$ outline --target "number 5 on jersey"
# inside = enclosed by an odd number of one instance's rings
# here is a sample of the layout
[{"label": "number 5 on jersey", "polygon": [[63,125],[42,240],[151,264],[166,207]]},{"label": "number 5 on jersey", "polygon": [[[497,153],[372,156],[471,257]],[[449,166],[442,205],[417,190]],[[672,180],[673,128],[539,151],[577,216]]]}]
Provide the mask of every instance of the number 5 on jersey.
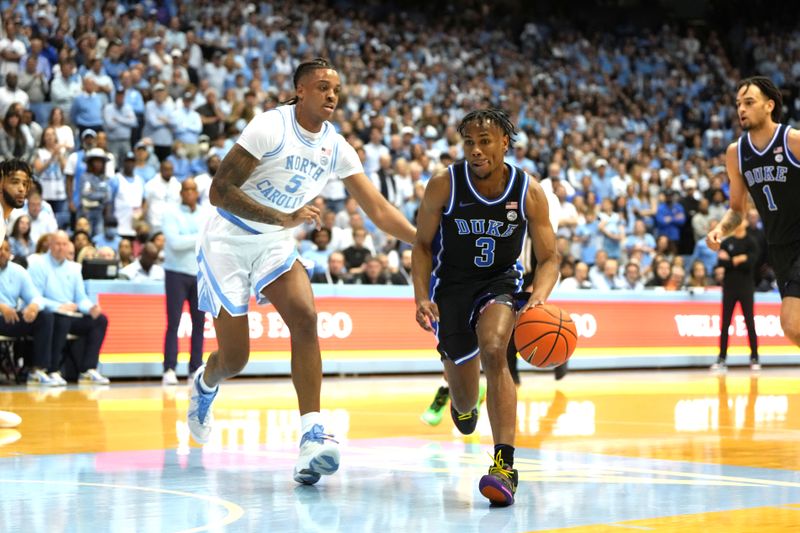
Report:
[{"label": "number 5 on jersey", "polygon": [[304,175],[294,174],[285,188],[286,193],[293,193],[297,192],[301,185],[305,177]]}]

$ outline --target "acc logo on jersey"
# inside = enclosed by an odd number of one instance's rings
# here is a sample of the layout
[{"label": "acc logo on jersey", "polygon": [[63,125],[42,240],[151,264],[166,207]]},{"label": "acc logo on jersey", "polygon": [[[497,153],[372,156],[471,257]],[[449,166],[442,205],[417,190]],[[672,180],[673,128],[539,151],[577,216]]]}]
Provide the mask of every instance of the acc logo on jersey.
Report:
[{"label": "acc logo on jersey", "polygon": [[517,212],[515,211],[508,211],[506,217],[507,215],[507,220],[511,222],[515,221],[518,217]]},{"label": "acc logo on jersey", "polygon": [[331,150],[325,147],[322,147],[321,150],[320,165],[323,166],[327,166],[329,162],[329,157],[331,154]]},{"label": "acc logo on jersey", "polygon": [[782,162],[784,158],[783,156],[784,155],[778,154],[776,155],[775,156],[775,161],[776,163],[780,163]]}]

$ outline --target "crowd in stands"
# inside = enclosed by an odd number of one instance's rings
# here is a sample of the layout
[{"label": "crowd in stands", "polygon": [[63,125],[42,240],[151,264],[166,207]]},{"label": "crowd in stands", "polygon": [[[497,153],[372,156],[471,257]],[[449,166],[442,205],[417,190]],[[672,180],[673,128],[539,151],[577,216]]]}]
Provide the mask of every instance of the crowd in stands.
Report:
[{"label": "crowd in stands", "polygon": [[[71,236],[70,259],[79,262],[95,258],[118,261],[122,278],[164,280],[165,216],[181,203],[181,184],[193,177],[201,209],[211,210],[207,191],[220,163],[250,119],[293,96],[292,73],[301,60],[327,56],[337,67],[344,85],[333,125],[355,147],[376,187],[413,222],[427,179],[463,156],[456,127],[463,114],[477,107],[495,105],[508,110],[520,131],[506,159],[538,178],[557,210],[562,289],[632,289],[659,287],[669,290],[718,285],[721,273],[703,237],[728,206],[723,151],[739,134],[733,101],[736,81],[747,70],[768,75],[786,89],[785,113],[789,122],[800,120],[800,36],[795,32],[746,31],[732,44],[712,30],[671,27],[582,32],[562,20],[535,20],[514,33],[469,10],[448,11],[433,19],[412,11],[375,19],[352,9],[313,2],[151,1],[2,1],[0,40],[0,158],[23,158],[33,166],[37,183],[24,208],[13,214],[8,236],[14,260],[24,265],[29,255],[46,252],[52,235],[60,227]],[[316,201],[323,210],[323,228],[299,227],[295,236],[315,283],[409,284],[410,249],[379,231],[346,195],[342,182],[332,181]],[[770,291],[775,285],[762,254],[758,270],[761,289]],[[749,229],[763,246],[761,223],[753,210]]]}]

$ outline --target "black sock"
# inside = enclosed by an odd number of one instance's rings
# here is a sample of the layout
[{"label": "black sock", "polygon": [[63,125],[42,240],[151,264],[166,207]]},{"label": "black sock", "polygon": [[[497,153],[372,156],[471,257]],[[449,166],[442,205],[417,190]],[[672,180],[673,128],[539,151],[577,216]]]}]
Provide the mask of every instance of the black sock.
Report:
[{"label": "black sock", "polygon": [[514,453],[515,449],[513,446],[504,444],[496,444],[494,447],[495,458],[500,451],[500,456],[503,463],[509,468],[513,468],[514,458]]}]

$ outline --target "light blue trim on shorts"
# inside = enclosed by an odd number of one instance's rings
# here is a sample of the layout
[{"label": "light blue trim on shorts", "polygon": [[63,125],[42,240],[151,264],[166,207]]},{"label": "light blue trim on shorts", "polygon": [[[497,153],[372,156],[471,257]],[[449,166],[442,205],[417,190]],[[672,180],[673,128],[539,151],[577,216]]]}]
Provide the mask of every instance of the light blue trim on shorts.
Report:
[{"label": "light blue trim on shorts", "polygon": [[217,211],[222,217],[238,227],[253,234],[259,235],[263,233],[253,228],[247,224],[239,218],[225,210],[221,208],[217,207]]},{"label": "light blue trim on shorts", "polygon": [[[202,263],[204,267],[201,272],[204,270],[208,280],[213,290],[228,313],[234,316],[245,315],[248,311],[248,304],[237,306],[232,303],[223,293],[213,274],[201,248],[198,254],[198,262]],[[205,310],[214,314],[217,310]]]},{"label": "light blue trim on shorts", "polygon": [[255,288],[255,293],[258,303],[262,303],[265,298],[261,293],[264,287],[276,280],[279,277],[289,271],[292,267],[295,261],[299,259],[298,251],[293,251],[291,255],[280,265],[257,282]]}]

